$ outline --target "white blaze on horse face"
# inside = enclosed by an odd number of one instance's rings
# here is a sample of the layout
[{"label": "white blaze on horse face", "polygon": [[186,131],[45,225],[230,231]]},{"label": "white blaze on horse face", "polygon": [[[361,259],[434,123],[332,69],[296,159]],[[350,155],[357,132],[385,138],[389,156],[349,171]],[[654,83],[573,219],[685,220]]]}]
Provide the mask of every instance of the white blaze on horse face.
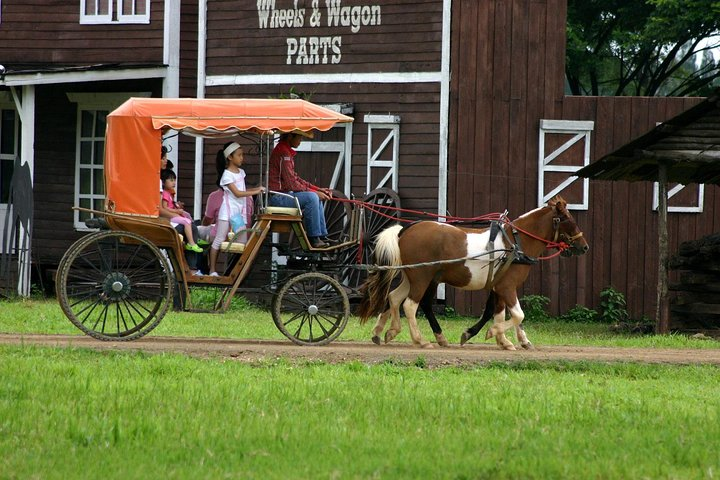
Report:
[{"label": "white blaze on horse face", "polygon": [[[491,259],[488,248],[488,244],[490,236],[490,231],[488,230],[482,233],[466,233],[467,245],[467,256],[477,256],[477,258],[465,261],[464,266],[470,270],[471,276],[470,282],[466,285],[458,288],[465,290],[476,290],[484,287],[488,278],[488,266]],[[502,238],[502,234],[498,233],[495,239],[491,250],[501,250],[505,248]],[[504,255],[504,251],[498,251],[494,253],[495,264],[493,269],[497,270],[500,266],[498,260]]]}]

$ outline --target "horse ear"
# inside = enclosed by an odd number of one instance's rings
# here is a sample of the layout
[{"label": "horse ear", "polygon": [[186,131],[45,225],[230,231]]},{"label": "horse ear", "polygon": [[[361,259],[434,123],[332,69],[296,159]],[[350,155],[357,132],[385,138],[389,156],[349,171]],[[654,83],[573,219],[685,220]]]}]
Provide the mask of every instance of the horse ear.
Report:
[{"label": "horse ear", "polygon": [[548,201],[548,206],[555,208],[559,213],[565,212],[567,203],[560,195],[556,195]]}]

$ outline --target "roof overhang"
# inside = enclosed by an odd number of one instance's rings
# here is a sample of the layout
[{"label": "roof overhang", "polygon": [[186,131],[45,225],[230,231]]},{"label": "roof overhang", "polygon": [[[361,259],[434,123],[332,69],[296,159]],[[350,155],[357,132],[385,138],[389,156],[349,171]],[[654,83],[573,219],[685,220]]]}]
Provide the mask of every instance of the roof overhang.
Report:
[{"label": "roof overhang", "polygon": [[632,141],[576,172],[576,176],[599,180],[650,181],[658,181],[660,168],[664,169],[669,182],[685,184],[696,183],[720,184],[720,90],[707,99]]},{"label": "roof overhang", "polygon": [[57,66],[51,65],[13,68],[13,66],[5,65],[5,73],[0,68],[0,85],[9,87],[31,85],[41,85],[106,81],[163,78],[167,75],[167,65],[131,65],[109,64],[92,65]]}]

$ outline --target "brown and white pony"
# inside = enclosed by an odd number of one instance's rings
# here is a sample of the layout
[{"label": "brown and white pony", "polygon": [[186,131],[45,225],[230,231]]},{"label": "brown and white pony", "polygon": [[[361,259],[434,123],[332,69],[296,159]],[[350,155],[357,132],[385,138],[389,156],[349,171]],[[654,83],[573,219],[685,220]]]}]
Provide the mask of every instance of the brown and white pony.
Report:
[{"label": "brown and white pony", "polygon": [[[377,266],[412,266],[407,268],[371,271],[365,286],[359,313],[361,323],[365,323],[371,316],[380,315],[373,331],[373,342],[380,344],[379,336],[385,327],[388,317],[392,317],[392,324],[384,336],[387,343],[400,332],[399,306],[402,302],[414,345],[432,347],[431,343],[423,340],[417,327],[416,312],[429,287],[434,288],[438,282],[465,290],[490,289],[489,304],[483,319],[463,333],[461,340],[463,344],[478,332],[492,312],[494,324],[487,332],[486,339],[494,337],[501,348],[513,350],[514,346],[506,337],[504,332],[514,325],[520,344],[526,349],[532,346],[521,326],[524,316],[517,297],[517,288],[526,280],[533,259],[541,255],[547,247],[559,248],[563,256],[586,254],[589,248],[562,198],[556,195],[546,206],[528,212],[511,222],[506,222],[497,235],[493,235],[490,228],[473,230],[460,228],[442,223],[427,221],[417,222],[407,227],[393,226],[381,232],[376,242],[375,259]],[[403,278],[401,284],[390,293],[392,280],[400,271]],[[444,337],[432,326],[440,345],[447,345]],[[511,315],[510,320],[505,320],[506,307]],[[383,312],[389,301],[390,307]]]}]

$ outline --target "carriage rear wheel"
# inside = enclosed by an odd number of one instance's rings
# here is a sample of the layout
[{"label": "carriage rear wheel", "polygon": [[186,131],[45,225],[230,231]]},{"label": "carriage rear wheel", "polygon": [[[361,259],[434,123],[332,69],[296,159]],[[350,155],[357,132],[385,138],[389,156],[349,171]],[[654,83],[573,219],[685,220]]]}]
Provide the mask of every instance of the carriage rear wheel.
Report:
[{"label": "carriage rear wheel", "polygon": [[349,301],[344,289],[336,280],[329,276],[318,272],[310,272],[293,277],[287,281],[275,296],[272,311],[273,320],[280,331],[293,342],[300,345],[324,345],[329,343],[339,336],[346,326],[350,313]]},{"label": "carriage rear wheel", "polygon": [[103,231],[80,239],[64,255],[59,266],[56,291],[62,310],[74,325],[88,335],[101,340],[127,341],[142,337],[156,327],[165,314],[172,300],[174,285],[174,277],[167,259],[157,247],[141,236],[127,232]]},{"label": "carriage rear wheel", "polygon": [[397,193],[389,188],[379,188],[368,193],[362,200],[366,203],[373,204],[363,210],[363,227],[359,244],[341,251],[338,260],[338,264],[346,268],[341,268],[339,276],[340,282],[356,292],[364,282],[368,272],[352,267],[358,263],[365,264],[374,263],[373,253],[375,240],[378,234],[387,228],[398,223],[400,216],[399,208],[401,208],[400,199]]}]

